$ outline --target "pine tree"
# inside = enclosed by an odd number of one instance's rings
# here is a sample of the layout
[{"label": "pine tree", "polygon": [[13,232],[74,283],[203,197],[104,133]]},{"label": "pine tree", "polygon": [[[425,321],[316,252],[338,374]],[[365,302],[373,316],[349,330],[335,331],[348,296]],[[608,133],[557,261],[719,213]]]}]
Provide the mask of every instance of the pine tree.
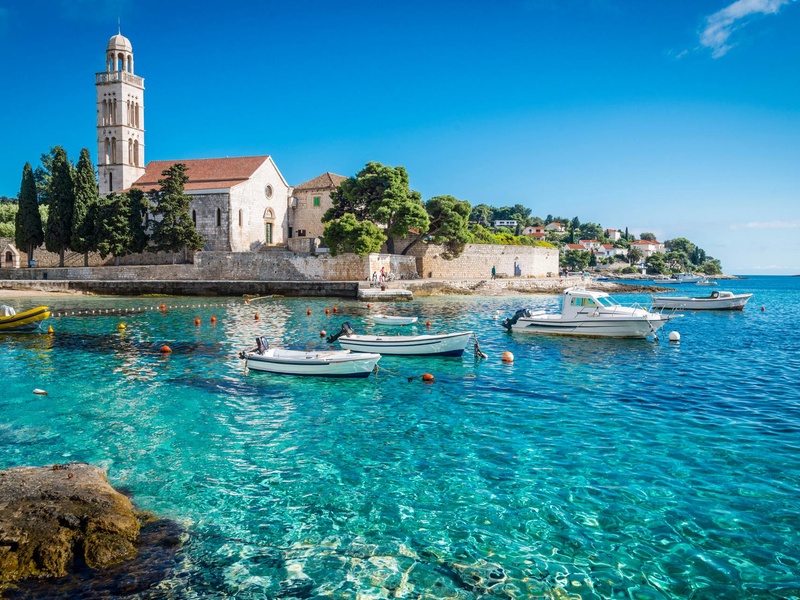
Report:
[{"label": "pine tree", "polygon": [[52,166],[51,180],[48,188],[49,210],[45,234],[45,246],[49,252],[59,252],[59,266],[63,268],[65,250],[69,248],[72,234],[72,219],[74,200],[73,175],[73,169],[68,160],[66,152],[62,147],[56,145]]},{"label": "pine tree", "polygon": [[15,242],[18,248],[27,252],[29,261],[33,260],[34,249],[42,244],[44,237],[42,222],[37,199],[36,187],[32,169],[30,164],[26,163],[24,167],[18,202],[19,206],[15,221]]},{"label": "pine tree", "polygon": [[131,241],[131,234],[129,225],[130,215],[130,201],[126,194],[118,195],[112,192],[107,196],[99,200],[95,221],[97,238],[97,249],[103,259],[110,255],[115,257],[115,264],[119,264],[119,257],[130,253]]},{"label": "pine tree", "polygon": [[93,167],[88,149],[84,148],[81,151],[74,179],[74,203],[72,217],[71,248],[75,251],[84,253],[84,265],[88,267],[88,253],[96,249],[94,214],[96,211],[91,207],[98,202],[98,188]]},{"label": "pine tree", "polygon": [[160,189],[155,196],[153,233],[152,238],[154,244],[148,250],[159,251],[175,252],[187,247],[194,250],[201,249],[205,242],[204,238],[197,232],[189,212],[190,197],[184,193],[184,185],[188,180],[185,164],[178,163],[161,172],[164,178],[159,180]]}]

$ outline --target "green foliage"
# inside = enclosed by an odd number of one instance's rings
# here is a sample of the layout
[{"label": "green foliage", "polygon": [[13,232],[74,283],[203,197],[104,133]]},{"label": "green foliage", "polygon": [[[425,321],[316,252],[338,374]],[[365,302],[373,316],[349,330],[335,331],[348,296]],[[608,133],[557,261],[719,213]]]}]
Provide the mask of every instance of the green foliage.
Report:
[{"label": "green foliage", "polygon": [[425,206],[430,222],[427,232],[420,232],[410,244],[403,250],[403,254],[407,254],[410,249],[427,235],[433,243],[444,245],[448,252],[454,256],[458,256],[462,251],[469,238],[469,219],[472,211],[469,202],[459,200],[452,196],[447,195],[434,197],[427,201]]},{"label": "green foliage", "polygon": [[503,245],[520,245],[541,247],[548,248],[556,248],[553,244],[536,240],[526,236],[519,236],[509,233],[494,233],[479,225],[474,225],[469,231],[467,243]]},{"label": "green foliage", "polygon": [[589,265],[591,258],[591,252],[584,250],[568,250],[562,255],[561,266],[565,266],[573,270],[584,270]]},{"label": "green foliage", "polygon": [[628,251],[628,261],[631,266],[641,261],[643,254],[639,249],[635,247],[631,247]]},{"label": "green foliage", "polygon": [[48,153],[43,153],[40,158],[41,165],[36,168],[33,173],[39,202],[40,204],[49,205],[49,189],[52,177],[52,169],[56,154],[59,147],[51,147]]},{"label": "green foliage", "polygon": [[72,218],[71,248],[78,252],[88,252],[96,249],[95,221],[94,216],[96,209],[91,207],[98,202],[98,189],[94,169],[88,149],[84,148],[81,152],[75,174],[74,185],[74,200]]},{"label": "green foliage", "polygon": [[389,252],[393,254],[393,238],[408,236],[410,230],[427,231],[429,226],[429,217],[422,203],[420,193],[409,189],[409,177],[404,167],[389,167],[376,162],[370,162],[356,176],[345,179],[331,195],[333,205],[326,213],[322,220],[326,223],[342,218],[345,214],[352,214],[358,222],[369,220],[383,227],[385,233],[388,238]]},{"label": "green foliage", "polygon": [[709,257],[700,267],[701,272],[707,275],[718,275],[723,273],[720,261]]},{"label": "green foliage", "polygon": [[49,202],[49,215],[45,230],[45,245],[48,251],[60,253],[60,261],[59,266],[64,266],[64,251],[69,248],[72,234],[72,219],[74,203],[73,170],[68,160],[66,151],[58,145],[53,156],[51,177],[47,191]]},{"label": "green foliage", "polygon": [[580,233],[581,239],[586,239],[590,240],[594,239],[599,240],[604,237],[604,233],[602,228],[599,224],[591,223],[586,222],[588,223],[583,223],[580,227]]},{"label": "green foliage", "polygon": [[379,252],[382,246],[386,241],[386,237],[379,227],[367,220],[358,221],[354,214],[347,213],[339,218],[330,221],[326,224],[322,238],[324,243],[330,250],[331,256],[351,252],[363,257],[372,252]]},{"label": "green foliage", "polygon": [[39,208],[35,182],[31,165],[27,162],[24,166],[18,204],[18,210],[15,220],[15,243],[18,249],[27,253],[29,259],[33,259],[34,248],[40,246],[44,240],[43,223]]},{"label": "green foliage", "polygon": [[486,228],[490,227],[492,223],[493,208],[486,204],[478,204],[472,208],[469,220],[474,223]]},{"label": "green foliage", "polygon": [[655,253],[646,259],[647,272],[650,274],[661,274],[666,272],[665,254],[659,253]]},{"label": "green foliage", "polygon": [[110,255],[118,257],[128,254],[131,243],[131,233],[129,227],[130,205],[128,196],[124,194],[118,195],[112,192],[104,198],[99,199],[96,205],[96,218],[95,223],[97,250],[103,259]]},{"label": "green foliage", "polygon": [[657,241],[655,234],[648,232],[644,232],[640,234],[640,238],[641,240],[650,241]]},{"label": "green foliage", "polygon": [[149,239],[147,232],[147,213],[150,207],[150,203],[145,194],[141,189],[133,188],[128,193],[130,208],[129,228],[131,233],[131,242],[130,251],[133,253],[141,253],[145,251],[147,247]]},{"label": "green foliage", "polygon": [[632,266],[623,267],[620,271],[621,274],[634,274],[639,272],[638,269]]},{"label": "green foliage", "polygon": [[152,239],[155,244],[147,249],[153,252],[160,251],[175,252],[181,250],[185,247],[195,250],[201,249],[206,240],[196,230],[189,213],[190,197],[184,193],[184,185],[188,180],[185,164],[179,163],[161,172],[164,178],[159,180],[160,190],[154,193],[155,199],[153,207],[153,213],[154,217]]}]

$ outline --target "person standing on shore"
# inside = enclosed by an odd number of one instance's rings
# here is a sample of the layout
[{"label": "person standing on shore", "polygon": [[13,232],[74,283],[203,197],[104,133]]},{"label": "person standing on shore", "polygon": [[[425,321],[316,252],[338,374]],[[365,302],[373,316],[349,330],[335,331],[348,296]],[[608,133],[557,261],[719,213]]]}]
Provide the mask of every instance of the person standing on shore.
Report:
[{"label": "person standing on shore", "polygon": [[494,265],[491,270],[491,277],[493,280],[496,279],[496,268]]}]

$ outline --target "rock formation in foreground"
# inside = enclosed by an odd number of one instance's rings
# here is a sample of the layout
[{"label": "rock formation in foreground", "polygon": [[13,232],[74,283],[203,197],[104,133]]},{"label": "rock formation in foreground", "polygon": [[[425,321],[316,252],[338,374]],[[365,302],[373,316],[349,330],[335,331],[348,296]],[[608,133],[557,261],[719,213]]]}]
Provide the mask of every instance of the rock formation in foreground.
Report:
[{"label": "rock formation in foreground", "polygon": [[102,469],[82,462],[44,467],[21,467],[0,472],[0,585],[30,577],[61,577],[74,569],[85,568],[100,569],[135,556],[140,524],[131,501],[112,487]]}]

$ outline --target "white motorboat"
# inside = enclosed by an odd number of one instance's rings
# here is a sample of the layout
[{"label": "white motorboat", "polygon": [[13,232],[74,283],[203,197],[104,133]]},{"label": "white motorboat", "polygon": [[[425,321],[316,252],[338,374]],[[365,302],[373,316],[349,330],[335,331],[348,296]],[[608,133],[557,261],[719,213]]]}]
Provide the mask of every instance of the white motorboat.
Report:
[{"label": "white motorboat", "polygon": [[698,297],[676,296],[652,296],[652,307],[662,309],[712,310],[742,310],[753,294],[735,294],[729,291],[718,291],[714,290],[709,296]]},{"label": "white motorboat", "polygon": [[677,283],[681,284],[686,283],[697,283],[703,280],[704,276],[692,273],[678,273],[676,277]]},{"label": "white motorboat", "polygon": [[621,338],[644,338],[653,335],[671,319],[679,315],[654,313],[644,308],[623,306],[604,292],[587,290],[583,288],[568,288],[562,295],[561,313],[550,313],[543,311],[534,312],[527,309],[518,310],[514,316],[503,321],[503,327],[514,333],[554,334],[561,335]]},{"label": "white motorboat", "polygon": [[651,281],[656,284],[667,284],[678,283],[678,279],[663,275],[658,275],[653,277]]},{"label": "white motorboat", "polygon": [[333,351],[303,351],[275,348],[270,348],[264,337],[258,337],[257,342],[257,347],[249,351],[241,352],[240,357],[246,361],[246,366],[250,369],[278,374],[331,377],[368,377],[374,370],[377,363],[381,356],[373,353],[363,354],[352,354],[349,350]]},{"label": "white motorboat", "polygon": [[457,333],[445,334],[403,335],[363,335],[355,334],[349,322],[345,322],[339,333],[329,336],[327,342],[332,343],[338,340],[341,347],[354,352],[376,352],[382,355],[415,355],[438,356],[461,356],[470,338],[474,335],[472,331]]},{"label": "white motorboat", "polygon": [[377,324],[386,325],[407,325],[415,323],[418,321],[418,317],[414,316],[399,316],[381,314],[372,316],[373,321]]},{"label": "white motorboat", "polygon": [[700,286],[716,286],[717,282],[704,277],[702,280],[698,281],[695,285]]}]

